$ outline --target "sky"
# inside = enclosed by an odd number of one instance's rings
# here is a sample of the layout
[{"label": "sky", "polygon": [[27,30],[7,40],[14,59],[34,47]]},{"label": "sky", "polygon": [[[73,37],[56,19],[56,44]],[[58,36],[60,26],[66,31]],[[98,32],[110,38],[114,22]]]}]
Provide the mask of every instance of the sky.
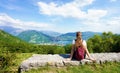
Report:
[{"label": "sky", "polygon": [[54,31],[63,33],[80,31],[82,32],[86,31],[101,32],[106,32],[110,31],[114,33],[119,33],[120,35],[120,0],[0,0],[0,29],[2,29],[2,27],[8,27],[15,28],[23,30],[36,30],[40,31],[43,30]]}]

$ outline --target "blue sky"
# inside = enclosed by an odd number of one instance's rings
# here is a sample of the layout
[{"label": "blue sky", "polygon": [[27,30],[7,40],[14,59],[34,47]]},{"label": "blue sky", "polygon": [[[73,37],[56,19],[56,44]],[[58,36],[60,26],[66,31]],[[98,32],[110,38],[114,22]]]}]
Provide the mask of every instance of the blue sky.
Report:
[{"label": "blue sky", "polygon": [[17,28],[23,30],[46,30],[59,32],[63,33],[81,31],[87,31],[102,32],[106,32],[111,31],[114,33],[120,33],[120,0],[0,0],[0,29],[2,29],[2,26],[7,27]]}]

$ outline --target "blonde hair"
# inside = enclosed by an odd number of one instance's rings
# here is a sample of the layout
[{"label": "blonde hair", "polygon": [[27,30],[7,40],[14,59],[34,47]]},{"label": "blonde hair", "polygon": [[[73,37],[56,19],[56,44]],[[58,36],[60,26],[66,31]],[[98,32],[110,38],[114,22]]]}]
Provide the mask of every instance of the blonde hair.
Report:
[{"label": "blonde hair", "polygon": [[75,43],[76,48],[81,47],[83,47],[82,41],[82,37],[81,34],[83,33],[79,32],[76,32],[76,36]]}]

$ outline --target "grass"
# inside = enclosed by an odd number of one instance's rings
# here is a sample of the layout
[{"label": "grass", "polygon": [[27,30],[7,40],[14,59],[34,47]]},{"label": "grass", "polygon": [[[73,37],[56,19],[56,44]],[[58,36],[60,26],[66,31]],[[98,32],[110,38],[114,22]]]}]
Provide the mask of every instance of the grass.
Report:
[{"label": "grass", "polygon": [[18,68],[23,60],[24,60],[32,56],[34,54],[30,53],[16,53],[16,59],[13,60],[14,63],[15,64],[8,69],[12,70],[10,69],[15,69],[15,71],[19,69]]},{"label": "grass", "polygon": [[12,65],[8,66],[6,66],[8,67],[2,70],[0,70],[0,73],[3,72],[4,73],[8,72],[7,73],[11,72],[10,73],[14,72],[12,73],[14,73],[18,71],[18,67],[19,67],[22,61],[28,58],[34,54],[32,53],[8,53],[10,54],[14,54],[15,58],[13,59],[12,60]]},{"label": "grass", "polygon": [[42,67],[38,69],[32,69],[26,72],[23,73],[120,73],[120,63],[110,62],[111,63],[99,64],[94,64],[88,65],[74,66],[63,67],[59,68],[53,67]]}]

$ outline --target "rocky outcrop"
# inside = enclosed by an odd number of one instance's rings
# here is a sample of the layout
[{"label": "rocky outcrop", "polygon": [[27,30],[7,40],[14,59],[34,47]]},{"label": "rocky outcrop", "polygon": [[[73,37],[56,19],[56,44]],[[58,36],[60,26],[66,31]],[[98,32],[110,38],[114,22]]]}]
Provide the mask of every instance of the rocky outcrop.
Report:
[{"label": "rocky outcrop", "polygon": [[70,66],[77,65],[75,66],[86,64],[90,64],[95,63],[100,64],[106,62],[112,62],[110,61],[120,62],[120,53],[93,53],[89,54],[96,60],[96,62],[90,61],[92,60],[86,59],[89,57],[85,57],[87,58],[80,61],[74,60],[68,61],[70,60],[66,60],[66,58],[69,58],[69,54],[61,54],[63,55],[55,54],[53,55],[49,54],[45,55],[41,54],[35,54],[31,57],[26,60],[23,61],[20,66],[19,69],[20,72],[26,71],[32,68],[36,68],[46,66],[52,66],[57,67]]}]

